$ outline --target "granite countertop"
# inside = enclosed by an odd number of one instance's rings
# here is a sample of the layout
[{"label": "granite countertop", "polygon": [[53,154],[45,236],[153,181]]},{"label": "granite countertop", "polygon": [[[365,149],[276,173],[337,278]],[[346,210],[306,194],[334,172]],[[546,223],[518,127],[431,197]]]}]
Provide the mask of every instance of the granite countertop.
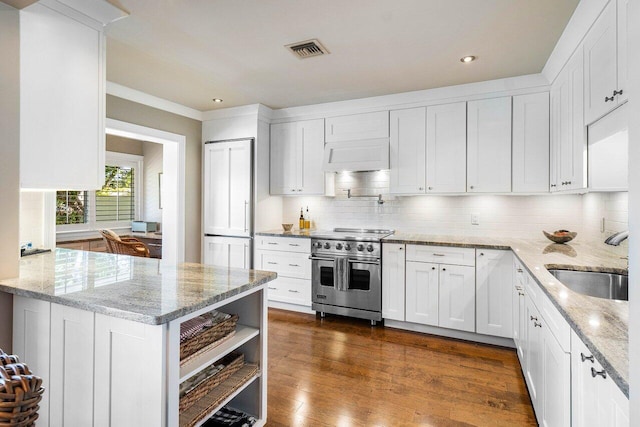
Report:
[{"label": "granite countertop", "polygon": [[20,278],[0,280],[0,291],[26,297],[38,299],[148,324],[162,324],[262,285],[276,278],[276,273],[261,271],[208,266],[189,263],[172,266],[163,264],[162,260],[111,254],[64,249],[58,248],[53,252],[22,258],[20,262]]},{"label": "granite countertop", "polygon": [[629,306],[628,301],[616,301],[587,296],[574,292],[562,284],[548,272],[547,268],[627,273],[627,261],[620,258],[620,251],[599,241],[584,241],[579,238],[567,244],[554,244],[543,237],[530,239],[492,238],[469,236],[441,236],[397,233],[382,240],[386,243],[420,244],[490,249],[511,249],[578,335],[628,398],[629,392],[629,375],[628,340]]},{"label": "granite countertop", "polygon": [[303,229],[305,230],[294,229],[291,231],[286,232],[281,229],[277,229],[275,230],[271,230],[263,231],[255,233],[256,236],[266,236],[285,237],[306,238],[310,238],[312,233],[318,230],[314,229]]}]

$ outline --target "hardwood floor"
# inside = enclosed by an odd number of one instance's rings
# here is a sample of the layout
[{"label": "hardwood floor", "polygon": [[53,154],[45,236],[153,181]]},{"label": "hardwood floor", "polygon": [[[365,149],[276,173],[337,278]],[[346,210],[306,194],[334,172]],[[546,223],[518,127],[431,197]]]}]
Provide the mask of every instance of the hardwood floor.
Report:
[{"label": "hardwood floor", "polygon": [[326,319],[270,308],[268,340],[268,427],[289,426],[525,426],[536,426],[536,421],[516,355],[513,350],[465,342],[382,327],[370,327],[368,321],[327,315]]}]

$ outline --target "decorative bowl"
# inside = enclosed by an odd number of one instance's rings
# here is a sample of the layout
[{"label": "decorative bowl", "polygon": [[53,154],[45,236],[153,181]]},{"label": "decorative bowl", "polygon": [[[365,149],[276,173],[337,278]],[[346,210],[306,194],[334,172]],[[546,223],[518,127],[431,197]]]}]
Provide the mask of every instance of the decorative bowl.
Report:
[{"label": "decorative bowl", "polygon": [[292,230],[293,226],[294,225],[290,223],[288,224],[282,224],[282,226],[285,232],[290,232]]},{"label": "decorative bowl", "polygon": [[550,240],[556,243],[562,244],[568,242],[572,240],[577,236],[577,232],[571,232],[567,230],[557,230],[552,233],[549,233],[543,230],[543,234]]}]

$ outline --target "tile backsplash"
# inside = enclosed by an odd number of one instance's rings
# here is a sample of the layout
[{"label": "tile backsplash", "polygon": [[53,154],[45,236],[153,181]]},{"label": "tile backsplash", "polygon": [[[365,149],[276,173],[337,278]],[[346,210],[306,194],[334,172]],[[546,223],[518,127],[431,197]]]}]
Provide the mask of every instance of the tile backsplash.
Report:
[{"label": "tile backsplash", "polygon": [[[300,207],[308,208],[313,222],[318,229],[330,229],[338,226],[364,228],[389,228],[412,233],[464,235],[507,235],[517,237],[541,236],[541,230],[568,229],[592,238],[604,240],[604,236],[627,227],[627,193],[595,193],[584,195],[538,195],[534,196],[494,195],[477,195],[447,196],[429,195],[400,197],[389,195],[389,171],[374,172],[340,173],[336,175],[336,197],[285,197],[283,204],[283,222],[292,222],[297,225]],[[368,195],[373,197],[347,199],[347,188],[355,196]],[[606,232],[600,233],[601,217],[605,217]],[[377,204],[377,194],[382,194],[384,205]],[[478,224],[472,225],[472,216],[477,216]]]}]

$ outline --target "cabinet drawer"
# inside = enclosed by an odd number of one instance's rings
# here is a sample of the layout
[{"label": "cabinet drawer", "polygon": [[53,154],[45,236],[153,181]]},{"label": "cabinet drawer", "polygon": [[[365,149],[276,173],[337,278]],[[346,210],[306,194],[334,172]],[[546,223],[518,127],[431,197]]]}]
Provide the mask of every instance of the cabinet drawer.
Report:
[{"label": "cabinet drawer", "polygon": [[540,298],[542,301],[542,306],[540,310],[540,313],[544,319],[548,327],[564,351],[568,353],[571,349],[571,329],[569,325],[562,315],[546,295],[541,294]]},{"label": "cabinet drawer", "polygon": [[256,249],[295,252],[303,252],[310,255],[311,249],[311,242],[309,238],[294,238],[288,237],[266,236],[256,236],[255,239]]},{"label": "cabinet drawer", "polygon": [[463,248],[440,246],[414,245],[406,245],[406,261],[428,262],[444,264],[470,266],[475,266],[475,249],[471,248]]},{"label": "cabinet drawer", "polygon": [[299,279],[284,277],[280,277],[268,283],[268,299],[272,301],[276,301],[307,306],[311,307],[311,281],[306,279]]},{"label": "cabinet drawer", "polygon": [[256,265],[262,270],[277,272],[279,276],[289,277],[303,279],[310,279],[311,263],[308,254],[274,251],[258,251],[258,259]]}]

